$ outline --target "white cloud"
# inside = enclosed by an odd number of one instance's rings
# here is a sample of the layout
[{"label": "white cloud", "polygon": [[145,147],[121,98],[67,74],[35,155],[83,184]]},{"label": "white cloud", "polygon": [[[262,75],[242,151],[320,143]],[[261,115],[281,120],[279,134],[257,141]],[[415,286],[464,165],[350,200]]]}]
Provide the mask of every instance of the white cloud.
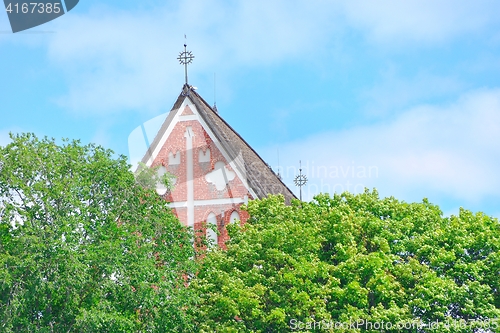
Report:
[{"label": "white cloud", "polygon": [[380,42],[394,41],[407,43],[416,41],[423,42],[441,42],[464,33],[476,33],[493,23],[498,23],[498,12],[500,12],[500,4],[493,0],[464,1],[444,0],[439,1],[429,0],[407,0],[403,1],[391,0],[372,1],[360,0],[349,0],[342,3],[343,10],[349,23],[366,31],[372,40]]},{"label": "white cloud", "polygon": [[440,41],[464,32],[477,31],[489,24],[495,16],[496,2],[461,2],[420,0],[371,2],[357,1],[332,2],[323,0],[303,1],[298,0],[252,1],[225,3],[214,0],[181,1],[178,6],[156,7],[150,11],[126,12],[101,5],[82,15],[72,14],[71,19],[56,20],[53,24],[57,33],[52,36],[48,46],[50,59],[67,74],[68,92],[57,100],[61,105],[74,111],[95,114],[118,112],[133,109],[156,113],[169,105],[180,87],[184,70],[175,60],[182,47],[184,34],[187,34],[189,47],[197,57],[192,65],[193,82],[211,81],[214,71],[222,78],[230,72],[253,66],[265,66],[292,59],[314,60],[324,52],[326,57],[329,45],[335,45],[335,57],[342,59],[342,47],[338,47],[343,33],[353,26],[360,29],[375,40],[413,40]]},{"label": "white cloud", "polygon": [[[319,0],[306,1],[298,0],[223,2],[212,0],[192,0],[153,9],[129,12],[102,5],[94,7],[87,13],[72,12],[70,16],[53,21],[50,29],[58,32],[42,39],[48,43],[48,57],[66,76],[68,92],[58,98],[59,105],[77,112],[96,115],[134,109],[153,114],[171,104],[180,88],[184,70],[175,60],[182,47],[184,34],[187,34],[189,47],[196,55],[191,71],[194,82],[211,81],[214,71],[218,76],[218,89],[227,90],[223,78],[246,67],[268,66],[290,60],[315,61],[317,57],[348,59],[343,53],[344,41],[352,28],[359,29],[373,41],[405,41],[439,41],[465,33],[481,31],[493,22],[500,5],[493,1],[463,2],[420,0],[374,2],[357,0],[338,2]],[[438,88],[448,83],[437,81]],[[328,50],[332,46],[336,51]]]},{"label": "white cloud", "polygon": [[69,93],[59,99],[60,104],[71,109],[88,113],[111,112],[137,108],[156,111],[171,103],[173,87],[181,88],[179,83],[183,77],[183,68],[174,60],[182,49],[184,33],[188,36],[189,49],[195,53],[195,62],[191,65],[194,73],[213,73],[217,68],[224,72],[261,64],[268,64],[299,55],[310,54],[316,42],[323,40],[327,37],[332,25],[327,12],[319,11],[312,4],[300,1],[291,2],[282,0],[273,2],[258,1],[242,2],[223,6],[217,1],[197,1],[181,2],[177,9],[157,8],[153,11],[128,13],[100,7],[86,15],[73,15],[72,20],[62,20],[49,44],[49,56],[56,66],[60,66],[67,74]]},{"label": "white cloud", "polygon": [[420,72],[411,78],[403,78],[399,76],[398,71],[394,66],[390,66],[381,72],[381,76],[376,85],[363,91],[361,95],[365,102],[365,107],[368,114],[379,116],[383,116],[404,108],[410,107],[423,100],[427,100],[438,97],[439,98],[455,96],[465,88],[465,84],[458,77],[446,77],[434,75],[426,72]]},{"label": "white cloud", "polygon": [[[394,195],[405,200],[419,200],[423,197],[435,196],[444,197],[471,203],[476,203],[489,196],[497,197],[500,184],[500,175],[498,171],[500,158],[500,89],[474,91],[463,95],[455,103],[441,107],[421,106],[408,110],[389,122],[354,128],[340,132],[331,132],[315,135],[303,141],[290,143],[280,147],[282,173],[289,186],[294,189],[292,180],[298,170],[293,167],[288,170],[286,166],[297,166],[298,159],[302,159],[303,169],[310,179],[310,184],[305,190],[308,198],[319,192],[361,191],[365,187],[376,187],[385,195]],[[276,146],[263,151],[265,156],[270,156],[270,160],[275,160]]]},{"label": "white cloud", "polygon": [[164,92],[172,82],[172,72],[181,72],[165,65],[164,57],[175,58],[161,42],[167,43],[162,25],[156,25],[159,17],[128,13],[101,13],[83,17],[75,17],[70,21],[64,21],[69,25],[58,30],[49,46],[49,57],[66,71],[69,84],[69,93],[59,99],[60,104],[73,110],[94,113],[121,111],[137,108],[156,110],[163,105],[170,103],[171,96],[165,96]]}]

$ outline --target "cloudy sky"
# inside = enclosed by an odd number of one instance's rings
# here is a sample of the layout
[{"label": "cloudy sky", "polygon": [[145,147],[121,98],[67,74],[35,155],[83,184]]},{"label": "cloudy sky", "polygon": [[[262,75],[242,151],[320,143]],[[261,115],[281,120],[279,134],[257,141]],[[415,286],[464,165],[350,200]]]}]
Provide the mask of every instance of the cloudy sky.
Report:
[{"label": "cloudy sky", "polygon": [[456,214],[460,206],[500,217],[500,1],[425,0],[385,1],[258,0],[248,1],[82,0],[71,12],[51,22],[21,33],[12,34],[6,13],[0,13],[0,145],[8,143],[8,132],[33,132],[40,136],[73,138],[101,144],[120,154],[129,155],[128,137],[137,126],[170,110],[184,83],[183,68],[176,59],[187,37],[187,45],[196,57],[189,69],[189,80],[210,105],[216,101],[219,112],[275,170],[279,169],[288,185],[298,194],[293,182],[300,161],[310,183],[302,189],[304,198],[309,199],[318,192],[360,191],[363,187],[377,188],[382,196],[393,196],[409,202],[420,201],[425,197],[440,206],[445,214]]}]

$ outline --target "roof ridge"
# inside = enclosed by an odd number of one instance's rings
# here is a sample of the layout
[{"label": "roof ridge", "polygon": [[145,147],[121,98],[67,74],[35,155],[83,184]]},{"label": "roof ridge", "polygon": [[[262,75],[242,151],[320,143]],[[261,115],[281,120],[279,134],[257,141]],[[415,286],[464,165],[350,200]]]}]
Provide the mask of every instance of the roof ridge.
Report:
[{"label": "roof ridge", "polygon": [[246,173],[249,187],[254,191],[258,198],[264,197],[268,194],[276,194],[281,193],[285,198],[286,202],[290,202],[292,198],[297,198],[294,194],[283,181],[262,158],[243,138],[240,134],[236,131],[196,92],[192,86],[185,84],[182,90],[151,144],[148,148],[142,160],[145,163],[152,158],[156,157],[152,155],[158,147],[163,136],[173,120],[186,98],[188,98],[196,107],[201,118],[211,130],[231,158],[239,158],[236,156],[241,156]]},{"label": "roof ridge", "polygon": [[[190,92],[194,93],[194,94],[200,101],[204,103],[204,105],[230,129],[233,133],[237,135],[242,142],[255,154],[266,167],[268,167],[278,181],[296,198],[295,194],[294,194],[277,174],[272,169],[269,165],[246,141],[235,129],[220,116],[219,112],[215,112],[211,106],[193,89],[190,89]],[[195,101],[190,98],[195,105]],[[187,96],[190,97],[189,93]],[[188,87],[191,88],[193,87]]]}]

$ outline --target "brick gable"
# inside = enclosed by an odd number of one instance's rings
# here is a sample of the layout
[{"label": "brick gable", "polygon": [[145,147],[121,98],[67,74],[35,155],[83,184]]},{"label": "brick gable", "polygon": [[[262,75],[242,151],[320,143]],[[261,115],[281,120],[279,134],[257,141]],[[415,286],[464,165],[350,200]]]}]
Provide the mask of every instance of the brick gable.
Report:
[{"label": "brick gable", "polygon": [[248,144],[195,92],[186,84],[182,92],[143,159],[147,166],[163,166],[176,177],[176,183],[172,191],[164,196],[182,223],[192,227],[203,237],[206,233],[204,226],[209,216],[212,222],[216,220],[219,232],[218,243],[222,247],[228,238],[225,226],[232,222],[231,217],[240,219],[243,224],[248,218],[248,214],[240,209],[241,205],[251,199],[261,198],[270,193],[282,193],[288,202],[295,197],[292,193]]}]

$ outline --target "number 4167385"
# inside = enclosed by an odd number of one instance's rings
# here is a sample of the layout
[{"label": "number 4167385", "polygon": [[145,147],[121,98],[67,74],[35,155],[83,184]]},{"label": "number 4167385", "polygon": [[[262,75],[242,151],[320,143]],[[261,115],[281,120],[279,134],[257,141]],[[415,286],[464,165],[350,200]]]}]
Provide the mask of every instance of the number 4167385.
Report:
[{"label": "number 4167385", "polygon": [[60,3],[36,3],[30,2],[32,3],[25,3],[19,4],[17,3],[13,5],[10,2],[6,8],[7,13],[25,13],[23,14],[32,13],[37,13],[41,14],[45,13],[49,14],[53,13],[58,14],[61,10]]}]

